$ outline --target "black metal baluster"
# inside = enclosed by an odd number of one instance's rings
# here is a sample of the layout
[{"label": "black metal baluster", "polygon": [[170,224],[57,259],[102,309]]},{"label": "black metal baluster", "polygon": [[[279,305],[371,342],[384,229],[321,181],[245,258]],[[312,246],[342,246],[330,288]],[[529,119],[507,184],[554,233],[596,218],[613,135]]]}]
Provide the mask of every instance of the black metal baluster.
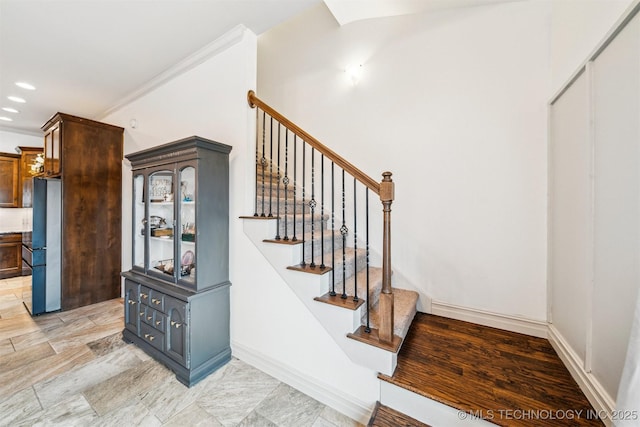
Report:
[{"label": "black metal baluster", "polygon": [[304,210],[305,212],[305,191],[306,193],[305,184],[305,179],[306,161],[305,157],[306,147],[306,143],[304,140],[302,143],[302,210],[303,208],[302,217],[302,259],[301,266],[304,267],[306,266],[305,253],[305,224],[306,220]]},{"label": "black metal baluster", "polygon": [[315,164],[314,157],[315,150],[313,146],[311,149],[311,198],[309,202],[310,209],[311,215],[311,259],[310,268],[316,268],[315,259],[315,248],[314,250],[315,243],[314,239],[315,223],[315,209],[316,205],[315,194]]},{"label": "black metal baluster", "polygon": [[[321,158],[321,225],[324,218],[324,156],[322,153]],[[321,237],[321,263],[320,268],[325,269],[326,267],[324,261],[324,227],[321,226],[321,233],[320,231]]]},{"label": "black metal baluster", "polygon": [[254,217],[259,217],[257,212],[258,208],[258,167],[259,159],[258,161],[259,149],[259,110],[260,109],[256,108],[256,145],[255,168],[255,200]]},{"label": "black metal baluster", "polygon": [[346,225],[345,214],[345,172],[343,168],[342,173],[342,225],[340,229],[342,236],[342,263],[343,261],[342,268],[343,279],[342,284],[342,293],[341,298],[345,299],[347,298],[346,289],[346,240],[348,232],[348,229]]},{"label": "black metal baluster", "polygon": [[280,233],[280,172],[281,168],[280,163],[280,156],[281,134],[281,125],[278,121],[278,126],[277,139],[278,137],[277,146],[277,166],[276,170],[277,174],[276,200],[277,210],[276,208],[277,227],[277,232],[275,240],[281,240]]},{"label": "black metal baluster", "polygon": [[262,136],[262,154],[261,158],[262,174],[262,210],[261,217],[265,217],[265,169],[266,165],[265,150],[265,132],[266,114],[263,110]]},{"label": "black metal baluster", "polygon": [[288,135],[289,131],[285,127],[285,175],[283,179],[285,197],[284,206],[284,234],[283,241],[289,241],[288,232],[288,217],[287,219],[288,211],[288,185],[289,181],[288,172]]},{"label": "black metal baluster", "polygon": [[269,213],[268,217],[273,217],[272,210],[272,201],[273,179],[273,116],[270,119],[270,159],[269,164],[270,174],[269,197]]},{"label": "black metal baluster", "polygon": [[369,314],[370,310],[369,297],[369,268],[370,264],[369,253],[369,187],[366,188],[365,206],[366,224],[365,222],[366,244],[366,295],[367,295],[366,299],[367,305],[366,310],[366,323],[365,332],[369,333],[371,332]]},{"label": "black metal baluster", "polygon": [[357,276],[358,272],[357,263],[357,256],[358,258],[357,249],[357,206],[356,189],[357,181],[354,176],[353,187],[354,192],[353,196],[354,202],[354,233],[353,235],[354,241],[354,296],[353,301],[356,302],[358,301]]},{"label": "black metal baluster", "polygon": [[334,163],[332,160],[331,167],[331,225],[332,247],[332,288],[330,294],[332,296],[336,296],[335,287],[335,206],[334,175]]},{"label": "black metal baluster", "polygon": [[296,209],[297,189],[297,136],[298,135],[294,134],[293,148],[294,148],[294,174],[293,197],[293,232],[292,241],[297,241],[296,230],[297,208]]}]

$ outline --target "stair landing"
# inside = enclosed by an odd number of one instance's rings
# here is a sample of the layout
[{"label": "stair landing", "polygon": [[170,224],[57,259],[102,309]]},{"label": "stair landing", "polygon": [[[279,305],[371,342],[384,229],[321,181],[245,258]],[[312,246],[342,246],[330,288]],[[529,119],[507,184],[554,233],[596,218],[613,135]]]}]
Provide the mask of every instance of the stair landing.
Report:
[{"label": "stair landing", "polygon": [[398,355],[397,367],[392,377],[380,374],[379,379],[468,414],[502,426],[603,426],[602,422],[594,417],[595,411],[553,349],[548,340],[423,313],[417,313]]}]

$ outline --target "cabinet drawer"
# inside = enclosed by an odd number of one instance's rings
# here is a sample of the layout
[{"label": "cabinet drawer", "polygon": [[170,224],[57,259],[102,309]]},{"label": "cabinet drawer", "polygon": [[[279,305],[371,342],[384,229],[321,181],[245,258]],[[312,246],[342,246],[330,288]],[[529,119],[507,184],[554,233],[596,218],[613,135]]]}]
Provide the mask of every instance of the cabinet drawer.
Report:
[{"label": "cabinet drawer", "polygon": [[164,335],[163,333],[144,323],[141,323],[140,328],[140,337],[145,341],[160,351],[164,351]]},{"label": "cabinet drawer", "polygon": [[160,331],[164,331],[165,329],[166,321],[166,317],[163,313],[154,310],[153,327],[158,330]]},{"label": "cabinet drawer", "polygon": [[151,326],[161,332],[164,332],[164,328],[166,323],[165,318],[166,317],[163,313],[145,305],[142,305],[140,317],[141,321]]},{"label": "cabinet drawer", "polygon": [[145,286],[141,286],[140,289],[140,300],[142,304],[149,305],[151,300],[150,298],[151,290]]},{"label": "cabinet drawer", "polygon": [[154,308],[163,312],[165,311],[165,295],[156,291],[152,290],[151,289],[150,294],[149,306]]},{"label": "cabinet drawer", "polygon": [[31,250],[27,247],[23,245],[22,248],[22,259],[30,266],[34,265],[33,264],[33,260],[32,259],[33,255],[32,250]]},{"label": "cabinet drawer", "polygon": [[141,286],[141,291],[140,298],[142,303],[157,310],[164,311],[164,301],[165,295],[147,287]]},{"label": "cabinet drawer", "polygon": [[153,325],[153,320],[154,310],[147,306],[143,304],[141,305],[140,314],[141,318],[140,316],[141,321],[149,325]]}]

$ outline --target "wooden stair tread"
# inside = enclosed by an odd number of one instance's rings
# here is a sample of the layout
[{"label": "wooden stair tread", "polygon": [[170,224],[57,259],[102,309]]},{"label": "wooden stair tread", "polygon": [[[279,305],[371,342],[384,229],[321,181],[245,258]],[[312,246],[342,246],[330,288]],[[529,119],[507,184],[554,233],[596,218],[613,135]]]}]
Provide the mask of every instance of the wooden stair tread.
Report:
[{"label": "wooden stair tread", "polygon": [[[314,260],[315,264],[315,268],[311,268],[311,260],[307,259],[304,265],[302,263],[296,265],[288,266],[287,269],[292,270],[315,274],[325,274],[333,270],[336,272],[336,292],[342,283],[342,266],[344,265],[342,261],[342,247],[334,252],[336,264],[335,270],[331,263],[332,258],[330,252],[324,255],[324,262],[325,268],[321,268],[323,256],[319,255],[316,255]],[[358,272],[366,268],[366,263],[362,260],[366,255],[366,251],[363,249],[356,249],[349,247],[345,247],[345,260],[347,267],[346,279],[347,280],[353,276],[350,265],[357,256],[362,262],[357,263]]]},{"label": "wooden stair tread", "polygon": [[326,265],[323,269],[318,262],[315,267],[311,267],[310,262],[304,265],[300,264],[286,267],[288,268],[286,269],[320,275],[325,274],[331,271],[331,267]]},{"label": "wooden stair tread", "polygon": [[430,427],[430,426],[391,408],[377,402],[367,427]]},{"label": "wooden stair tread", "polygon": [[[338,298],[342,301],[345,300],[341,298],[342,292],[342,288],[341,284],[335,288],[336,296],[331,298],[329,292],[321,297],[313,298],[317,301],[343,307],[349,309],[356,309],[366,301],[363,297],[366,295],[366,268],[358,272],[358,291],[359,303],[355,308],[353,304],[349,304],[338,301],[333,301],[333,298]],[[369,277],[370,275],[369,298],[370,307],[377,303],[380,290],[382,286],[382,269],[377,267],[370,267]],[[347,300],[352,301],[354,296],[352,292],[354,288],[355,277],[352,276],[347,279],[345,289],[347,293]]]},{"label": "wooden stair tread", "polygon": [[504,426],[603,426],[599,420],[587,419],[586,415],[569,419],[517,419],[500,416],[500,411],[515,409],[527,411],[565,411],[574,414],[581,410],[586,414],[594,410],[547,340],[452,319],[421,313],[417,313],[399,354],[397,367],[392,377],[379,374],[380,379],[461,411],[476,413],[493,414],[492,423]]},{"label": "wooden stair tread", "polygon": [[370,332],[366,332],[366,328],[363,324],[357,330],[352,333],[347,334],[347,337],[358,341],[367,344],[395,353],[397,353],[402,343],[402,338],[396,335],[393,336],[393,343],[384,343],[380,341],[378,329],[370,328]]},{"label": "wooden stair tread", "polygon": [[295,240],[295,241],[290,238],[286,240],[285,241],[282,237],[281,239],[264,239],[263,242],[270,243],[292,245],[302,244],[304,242],[301,240]]},{"label": "wooden stair tread", "polygon": [[337,306],[351,310],[356,310],[365,303],[365,299],[360,298],[355,302],[352,295],[347,295],[346,298],[342,298],[342,295],[338,293],[338,294],[332,296],[329,292],[319,297],[314,298],[315,301],[321,302]]},{"label": "wooden stair tread", "polygon": [[278,218],[276,217],[271,217],[263,216],[257,215],[259,216],[252,215],[248,215],[246,216],[240,216],[239,219],[243,219],[260,220],[275,220]]}]

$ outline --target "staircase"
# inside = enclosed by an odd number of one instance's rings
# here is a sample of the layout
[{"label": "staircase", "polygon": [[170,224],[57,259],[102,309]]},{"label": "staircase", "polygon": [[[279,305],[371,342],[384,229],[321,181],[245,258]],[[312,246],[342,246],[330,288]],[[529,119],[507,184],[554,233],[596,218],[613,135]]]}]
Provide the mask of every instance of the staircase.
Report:
[{"label": "staircase", "polygon": [[[244,232],[352,361],[385,375],[393,375],[397,362],[397,354],[415,315],[418,296],[416,292],[391,287],[391,254],[390,239],[393,184],[390,173],[384,173],[382,182],[376,182],[275,111],[249,92],[249,104],[257,109],[255,212],[244,218]],[[380,241],[382,235],[382,248],[371,247],[370,240]],[[382,204],[370,203],[370,194],[378,196]]]},{"label": "staircase", "polygon": [[337,344],[352,361],[379,373],[380,401],[369,424],[373,426],[417,425],[475,426],[506,425],[602,425],[597,418],[566,419],[559,422],[545,417],[552,412],[590,414],[595,413],[546,340],[421,313],[416,315],[417,292],[391,287],[391,209],[394,186],[389,172],[384,172],[382,182],[377,182],[316,140],[249,92],[249,104],[255,108],[257,121],[254,214],[244,217],[244,232]]}]

